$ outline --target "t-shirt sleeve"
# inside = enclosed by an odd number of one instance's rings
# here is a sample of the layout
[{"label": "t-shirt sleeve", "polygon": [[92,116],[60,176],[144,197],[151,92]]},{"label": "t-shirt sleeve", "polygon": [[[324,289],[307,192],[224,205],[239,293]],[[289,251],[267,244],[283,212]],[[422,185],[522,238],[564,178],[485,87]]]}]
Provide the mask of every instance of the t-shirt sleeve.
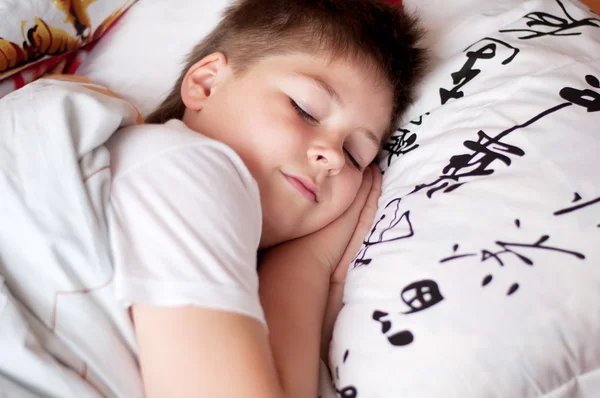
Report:
[{"label": "t-shirt sleeve", "polygon": [[115,273],[114,287],[117,298],[127,306],[137,303],[161,306],[195,305],[238,313],[253,317],[266,324],[258,296],[257,251],[261,230],[260,198],[256,184],[241,161],[219,147],[198,145],[171,149],[115,177],[111,188],[110,235]]}]

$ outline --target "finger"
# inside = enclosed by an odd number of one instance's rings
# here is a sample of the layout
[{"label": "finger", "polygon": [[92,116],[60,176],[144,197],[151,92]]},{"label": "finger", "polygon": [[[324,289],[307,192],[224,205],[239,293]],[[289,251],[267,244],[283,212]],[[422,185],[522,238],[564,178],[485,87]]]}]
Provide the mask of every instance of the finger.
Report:
[{"label": "finger", "polygon": [[356,255],[363,243],[366,236],[373,224],[377,210],[378,201],[381,194],[381,183],[382,179],[380,170],[376,165],[372,170],[373,181],[371,187],[360,214],[358,221],[344,253],[338,265],[332,275],[332,282],[344,282],[349,265]]},{"label": "finger", "polygon": [[[318,232],[318,241],[327,246],[325,251],[332,271],[337,267],[341,258],[354,231],[362,209],[371,189],[373,180],[372,170],[370,167],[365,170],[361,184],[355,197],[348,209],[332,222]],[[339,245],[331,245],[326,242],[339,242]]]},{"label": "finger", "polygon": [[364,173],[361,185],[353,201],[347,209],[335,220],[332,223],[325,227],[332,236],[341,236],[345,233],[349,237],[357,223],[360,213],[366,201],[372,186],[373,179],[372,168],[368,167]]},{"label": "finger", "polygon": [[346,212],[351,215],[358,217],[368,197],[373,185],[374,174],[373,171],[373,166],[369,166],[364,172],[362,182],[360,187],[352,203]]},{"label": "finger", "polygon": [[361,222],[368,225],[362,225],[362,229],[366,231],[371,225],[378,207],[378,200],[381,195],[382,191],[382,175],[379,167],[375,165],[373,169],[373,182],[369,194],[361,211],[358,228],[360,226]]}]

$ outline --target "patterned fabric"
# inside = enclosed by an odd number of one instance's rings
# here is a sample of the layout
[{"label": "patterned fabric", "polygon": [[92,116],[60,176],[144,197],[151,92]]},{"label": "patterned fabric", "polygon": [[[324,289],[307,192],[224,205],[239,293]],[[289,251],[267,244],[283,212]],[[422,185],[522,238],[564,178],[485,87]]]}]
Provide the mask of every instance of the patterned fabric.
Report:
[{"label": "patterned fabric", "polygon": [[418,89],[415,103],[382,151],[379,164],[384,172],[382,192],[375,221],[349,271],[344,292],[344,305],[335,326],[330,355],[334,397],[371,397],[600,398],[600,157],[600,17],[576,0],[505,0],[496,3],[485,0],[438,0],[438,8],[420,0],[404,0],[404,5],[417,10],[428,29],[428,49],[432,55],[432,67]]},{"label": "patterned fabric", "polygon": [[103,35],[110,26],[133,4],[136,0],[105,0],[97,2],[93,0],[40,0],[20,1],[0,0],[0,97],[38,78],[60,62],[66,60],[65,73],[74,73],[94,42]]}]

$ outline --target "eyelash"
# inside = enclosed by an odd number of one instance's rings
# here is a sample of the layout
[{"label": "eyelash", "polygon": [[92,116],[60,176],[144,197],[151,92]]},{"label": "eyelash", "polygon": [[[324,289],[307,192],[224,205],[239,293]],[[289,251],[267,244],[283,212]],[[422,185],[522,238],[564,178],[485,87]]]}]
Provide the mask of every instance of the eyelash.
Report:
[{"label": "eyelash", "polygon": [[[305,111],[290,97],[290,102],[292,106],[296,111],[301,118],[312,124],[317,124],[320,122],[311,115]],[[349,152],[349,151],[344,148],[344,152],[347,157],[350,161],[354,167],[360,171],[362,171],[360,164],[356,160]]]},{"label": "eyelash", "polygon": [[292,106],[302,118],[313,124],[317,124],[320,122],[311,115],[309,114],[305,111],[291,98],[290,97],[290,101]]}]

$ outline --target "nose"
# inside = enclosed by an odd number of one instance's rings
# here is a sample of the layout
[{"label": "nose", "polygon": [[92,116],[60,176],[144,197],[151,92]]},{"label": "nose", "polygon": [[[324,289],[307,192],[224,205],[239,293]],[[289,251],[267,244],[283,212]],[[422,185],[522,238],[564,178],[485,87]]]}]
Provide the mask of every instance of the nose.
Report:
[{"label": "nose", "polygon": [[339,174],[345,164],[345,157],[342,145],[338,146],[331,144],[318,143],[311,146],[308,151],[308,157],[310,162],[317,165],[321,168],[327,169],[327,175],[333,176]]}]

